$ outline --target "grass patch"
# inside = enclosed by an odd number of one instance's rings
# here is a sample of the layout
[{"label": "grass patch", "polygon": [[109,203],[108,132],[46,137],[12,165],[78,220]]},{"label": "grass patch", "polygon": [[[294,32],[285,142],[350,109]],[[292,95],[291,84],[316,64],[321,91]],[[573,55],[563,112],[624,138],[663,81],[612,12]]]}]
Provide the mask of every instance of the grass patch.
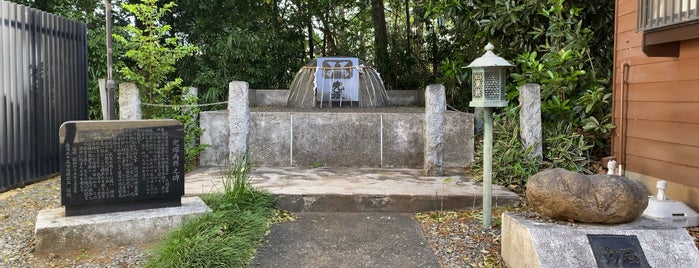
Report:
[{"label": "grass patch", "polygon": [[191,220],[169,234],[166,239],[157,246],[148,262],[146,267],[240,267],[247,266],[252,259],[256,250],[269,228],[270,220],[273,216],[272,206],[274,199],[272,195],[252,188],[249,182],[248,171],[250,167],[247,157],[242,157],[229,167],[222,180],[224,192],[204,195],[202,199],[213,211],[202,216]]}]

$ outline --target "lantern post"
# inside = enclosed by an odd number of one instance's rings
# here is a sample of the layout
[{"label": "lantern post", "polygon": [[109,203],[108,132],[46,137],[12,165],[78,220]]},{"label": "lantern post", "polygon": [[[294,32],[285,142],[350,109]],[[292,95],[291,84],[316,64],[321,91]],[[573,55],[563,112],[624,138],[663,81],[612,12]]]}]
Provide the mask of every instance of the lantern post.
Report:
[{"label": "lantern post", "polygon": [[474,60],[471,64],[465,67],[472,69],[472,101],[468,104],[472,107],[483,107],[484,130],[483,149],[483,223],[484,229],[490,229],[492,221],[492,177],[493,107],[505,107],[508,103],[506,99],[505,88],[507,68],[514,66],[506,60],[498,56],[493,53],[494,46],[489,42],[485,48],[486,51],[484,55]]}]

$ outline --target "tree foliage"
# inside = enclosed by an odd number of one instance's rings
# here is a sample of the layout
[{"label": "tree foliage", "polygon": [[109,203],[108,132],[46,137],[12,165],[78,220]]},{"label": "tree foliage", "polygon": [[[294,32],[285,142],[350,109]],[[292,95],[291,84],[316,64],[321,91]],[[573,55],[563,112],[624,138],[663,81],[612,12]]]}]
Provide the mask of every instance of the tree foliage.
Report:
[{"label": "tree foliage", "polygon": [[[439,82],[447,87],[449,104],[461,110],[470,110],[470,73],[463,67],[482,54],[484,45],[491,41],[496,47],[496,53],[516,64],[511,70],[508,92],[509,110],[517,109],[517,86],[529,82],[542,84],[544,132],[551,136],[545,142],[545,160],[575,169],[584,162],[553,160],[586,158],[609,153],[609,136],[613,128],[610,116],[612,60],[614,2],[598,0],[427,0],[205,0],[193,1],[177,0],[170,13],[163,14],[152,31],[158,31],[161,25],[173,25],[163,33],[163,38],[178,38],[184,44],[197,46],[201,50],[180,60],[167,78],[173,81],[180,77],[197,87],[204,102],[225,101],[228,82],[236,80],[248,81],[252,88],[287,88],[297,70],[315,57],[341,55],[358,57],[377,67],[388,89],[419,89],[430,83]],[[89,52],[91,91],[96,91],[96,79],[105,77],[103,10],[101,2],[81,0],[18,1],[87,22],[90,30]],[[127,10],[115,10],[115,24],[128,25]],[[123,55],[129,43],[118,43],[114,55]],[[577,148],[563,146],[568,143],[555,137],[574,138]],[[498,116],[504,120],[514,120],[511,114],[502,109]],[[148,31],[139,19],[129,31],[136,29]],[[132,63],[127,57],[116,57],[115,64]],[[117,0],[133,4],[142,0]],[[569,152],[571,157],[559,155],[565,151]],[[91,93],[91,103],[98,99]],[[156,52],[142,51],[143,56]]]},{"label": "tree foliage", "polygon": [[124,26],[126,36],[114,35],[114,41],[123,45],[126,50],[124,56],[135,63],[122,67],[119,71],[125,80],[136,83],[141,93],[141,99],[151,103],[167,103],[174,90],[181,88],[182,79],[178,78],[168,81],[168,75],[176,71],[175,65],[177,61],[188,55],[193,54],[199,49],[195,46],[183,44],[177,35],[170,35],[171,25],[161,24],[161,18],[175,6],[174,2],[167,3],[160,7],[156,6],[157,0],[143,0],[138,4],[122,4],[122,8],[131,13],[139,20],[141,28],[131,24]]},{"label": "tree foliage", "polygon": [[303,49],[304,35],[298,31],[304,26],[293,26],[302,22],[297,18],[288,16],[289,11],[280,9],[277,4],[256,0],[206,0],[202,1],[178,1],[172,16],[165,20],[172,24],[174,33],[186,36],[188,42],[199,47],[201,52],[185,59],[181,62],[179,75],[195,84],[201,91],[205,102],[221,101],[226,99],[228,82],[233,80],[246,81],[254,88],[287,88],[297,69],[304,64],[306,59]]},{"label": "tree foliage", "polygon": [[[526,83],[537,83],[541,85],[543,140],[544,155],[539,167],[561,167],[580,172],[591,173],[590,159],[608,154],[610,133],[614,126],[611,122],[611,87],[608,83],[612,64],[611,51],[595,46],[601,44],[612,44],[612,28],[604,28],[602,24],[584,23],[591,18],[600,19],[609,19],[610,25],[614,19],[596,14],[586,14],[584,10],[585,4],[572,1],[548,0],[546,1],[530,1],[533,5],[529,7],[511,6],[503,5],[504,9],[517,10],[529,10],[536,13],[527,15],[529,22],[536,22],[526,31],[513,31],[525,35],[509,44],[527,49],[519,52],[503,48],[502,54],[512,53],[516,67],[511,73],[512,85],[507,89],[510,105],[505,111],[516,109],[517,105],[518,87]],[[526,176],[515,178],[510,176],[522,176],[512,169],[516,165],[504,165],[501,180],[526,182],[526,178],[537,170],[531,170]],[[517,161],[521,156],[508,151],[497,155],[493,158],[499,162]],[[489,25],[507,25],[508,21],[513,21],[523,17],[514,13],[505,22],[496,18],[486,21]],[[518,120],[517,113],[503,112],[498,119],[511,123]],[[496,135],[510,136],[509,130],[500,129]],[[519,144],[514,147],[521,151],[530,150]],[[610,12],[614,6],[608,5]],[[601,42],[596,39],[602,39],[607,42]],[[475,168],[481,168],[478,162]],[[600,32],[606,35],[598,36]],[[596,25],[601,28],[593,29]]]},{"label": "tree foliage", "polygon": [[121,7],[125,10],[132,13],[139,22],[138,26],[131,24],[125,26],[125,36],[114,35],[114,39],[117,43],[121,43],[127,50],[124,55],[129,61],[124,67],[119,70],[124,79],[135,83],[140,90],[141,100],[150,104],[163,104],[175,106],[157,107],[143,106],[143,117],[149,119],[160,119],[165,118],[176,119],[183,123],[185,134],[185,161],[186,169],[190,169],[194,166],[200,151],[204,150],[206,146],[197,143],[202,131],[197,122],[199,111],[198,107],[189,107],[182,109],[177,106],[183,104],[188,105],[197,104],[197,96],[184,93],[189,90],[182,86],[183,80],[177,76],[171,80],[167,77],[176,71],[175,63],[186,56],[194,53],[199,49],[195,46],[182,43],[178,36],[169,34],[171,27],[162,23],[162,17],[170,12],[175,5],[174,1],[157,6],[157,0],[140,0],[141,3],[133,4],[124,3]]}]

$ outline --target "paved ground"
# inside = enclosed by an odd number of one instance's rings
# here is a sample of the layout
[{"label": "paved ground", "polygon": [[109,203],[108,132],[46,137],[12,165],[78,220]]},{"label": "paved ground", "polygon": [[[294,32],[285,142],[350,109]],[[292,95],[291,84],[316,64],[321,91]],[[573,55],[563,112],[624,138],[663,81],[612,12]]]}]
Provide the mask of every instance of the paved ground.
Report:
[{"label": "paved ground", "polygon": [[[253,186],[267,190],[278,197],[277,206],[296,213],[298,220],[273,225],[265,243],[257,252],[253,266],[258,267],[439,267],[439,262],[428,245],[420,226],[412,214],[400,212],[412,212],[440,210],[478,209],[482,203],[482,186],[462,171],[450,170],[443,176],[434,177],[424,176],[420,169],[377,168],[260,168],[250,170],[250,181]],[[185,181],[185,195],[197,195],[221,190],[221,179],[225,172],[216,167],[201,167],[187,174]],[[499,186],[493,186],[493,204],[501,206],[518,202],[519,196]]]},{"label": "paved ground", "polygon": [[273,225],[265,243],[257,252],[252,266],[257,267],[402,267],[439,267],[439,263],[427,243],[418,224],[412,214],[398,213],[299,213],[296,221]]},{"label": "paved ground", "polygon": [[[298,212],[412,212],[440,210],[476,209],[482,207],[482,185],[460,170],[448,170],[444,176],[424,176],[422,169],[388,168],[268,168],[261,167],[253,169],[250,173],[250,182],[255,187],[265,189],[279,197],[278,206],[289,211]],[[226,173],[217,167],[201,167],[187,174],[185,188],[186,195],[195,195],[221,190],[221,177]],[[517,195],[500,186],[493,186],[493,205],[502,205],[514,204],[519,200]]]}]

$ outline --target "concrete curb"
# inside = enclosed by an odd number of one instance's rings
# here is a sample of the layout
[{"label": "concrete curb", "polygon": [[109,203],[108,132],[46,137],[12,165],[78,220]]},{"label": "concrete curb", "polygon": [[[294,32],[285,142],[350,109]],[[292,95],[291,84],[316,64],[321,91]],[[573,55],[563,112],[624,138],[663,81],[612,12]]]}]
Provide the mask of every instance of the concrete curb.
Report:
[{"label": "concrete curb", "polygon": [[[377,212],[410,213],[441,210],[454,210],[477,209],[482,208],[482,196],[472,195],[451,195],[447,196],[431,195],[385,195],[381,196],[373,195],[356,194],[352,195],[338,194],[320,194],[316,195],[310,194],[301,195],[285,194],[277,194],[276,206],[282,209],[293,212]],[[495,196],[493,199],[493,206],[499,206],[514,205],[520,200],[516,195],[512,196]]]}]

